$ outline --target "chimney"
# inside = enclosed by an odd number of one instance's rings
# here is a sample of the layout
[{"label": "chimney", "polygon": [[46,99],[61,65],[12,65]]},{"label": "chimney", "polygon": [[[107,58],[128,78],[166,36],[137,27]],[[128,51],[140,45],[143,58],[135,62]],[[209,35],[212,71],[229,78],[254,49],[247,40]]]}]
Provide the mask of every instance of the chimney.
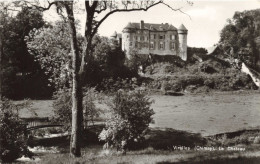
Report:
[{"label": "chimney", "polygon": [[144,22],[145,21],[141,20],[140,27],[140,29],[144,29]]}]

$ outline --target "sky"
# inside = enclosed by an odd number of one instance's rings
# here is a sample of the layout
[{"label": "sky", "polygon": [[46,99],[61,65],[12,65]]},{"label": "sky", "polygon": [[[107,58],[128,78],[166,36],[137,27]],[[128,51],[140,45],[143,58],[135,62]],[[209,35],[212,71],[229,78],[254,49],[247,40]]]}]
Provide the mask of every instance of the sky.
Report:
[{"label": "sky", "polygon": [[[194,0],[189,0],[194,3],[191,5],[186,2],[188,1],[182,0],[175,1],[166,0],[165,2],[174,8],[181,8],[182,12],[178,11],[174,11],[166,6],[161,4],[154,7],[145,12],[143,11],[132,12],[116,13],[112,15],[106,20],[103,23],[100,27],[98,33],[102,36],[111,36],[114,31],[121,33],[124,27],[130,22],[139,22],[142,20],[148,23],[168,23],[178,28],[182,23],[188,30],[188,46],[195,47],[202,47],[206,48],[211,47],[219,41],[219,36],[221,30],[227,22],[227,19],[232,18],[235,12],[238,11],[250,10],[260,8],[260,0],[206,0],[202,1]],[[80,14],[76,14],[76,18],[80,20],[81,28],[80,32],[84,34],[85,15]],[[55,20],[54,12],[50,11],[44,14],[47,20]]]}]

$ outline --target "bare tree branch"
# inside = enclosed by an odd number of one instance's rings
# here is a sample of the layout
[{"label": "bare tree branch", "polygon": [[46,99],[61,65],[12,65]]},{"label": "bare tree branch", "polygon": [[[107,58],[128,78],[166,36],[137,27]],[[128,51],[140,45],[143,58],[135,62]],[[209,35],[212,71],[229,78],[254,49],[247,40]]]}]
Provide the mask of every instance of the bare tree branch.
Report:
[{"label": "bare tree branch", "polygon": [[[105,11],[107,9],[107,2],[106,1],[103,1],[104,4],[104,6],[101,5],[100,3],[100,9],[99,10],[95,10],[96,13],[100,14],[102,11]],[[103,8],[102,8],[103,7]]]},{"label": "bare tree branch", "polygon": [[163,2],[161,3],[166,6],[172,10],[174,11],[178,11],[188,16],[189,16],[190,20],[191,19],[190,15],[186,13],[181,10],[182,8],[183,7],[175,9],[169,5]]},{"label": "bare tree branch", "polygon": [[[190,15],[189,15],[181,10],[183,8],[178,8],[176,9],[166,3],[162,0],[159,1],[155,3],[153,3],[149,5],[148,0],[145,5],[142,0],[140,4],[134,2],[128,1],[126,1],[122,3],[124,5],[124,9],[116,9],[112,10],[105,15],[100,21],[98,21],[96,25],[93,29],[92,36],[94,36],[97,32],[97,31],[100,26],[108,17],[114,13],[119,12],[123,12],[140,11],[146,11],[151,8],[159,4],[162,4],[166,6],[172,10],[174,11],[178,11],[186,15],[191,19]],[[95,10],[98,14],[99,13],[105,10],[105,8],[103,8],[102,11],[100,9],[99,11]],[[128,7],[131,3],[132,4],[132,8],[130,9],[128,9]],[[135,8],[136,7],[138,8]]]},{"label": "bare tree branch", "polygon": [[26,7],[33,9],[31,8],[35,8],[41,11],[45,11],[50,9],[53,5],[57,5],[58,3],[58,1],[51,2],[47,1],[48,2],[48,6],[46,7],[39,6],[32,3],[28,1],[22,1],[26,3],[26,4],[30,4],[32,6],[28,6]]},{"label": "bare tree branch", "polygon": [[105,20],[111,15],[114,13],[119,12],[124,12],[139,11],[146,11],[152,7],[158,5],[158,4],[162,4],[164,2],[161,0],[148,6],[139,8],[135,8],[127,9],[127,7],[124,8],[126,9],[116,9],[109,12],[100,20],[94,28],[92,34],[93,37],[97,32],[97,31],[100,26],[104,21]]}]

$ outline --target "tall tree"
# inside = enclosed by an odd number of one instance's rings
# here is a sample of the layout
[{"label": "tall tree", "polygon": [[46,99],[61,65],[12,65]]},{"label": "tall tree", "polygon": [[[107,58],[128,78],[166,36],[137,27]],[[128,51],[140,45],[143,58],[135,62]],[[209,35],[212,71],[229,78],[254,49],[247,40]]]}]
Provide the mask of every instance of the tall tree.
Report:
[{"label": "tall tree", "polygon": [[0,30],[0,102],[2,99],[2,60],[3,50],[3,46],[2,41],[3,43],[2,39],[3,41],[2,37],[3,39],[3,27],[2,23],[3,13],[1,12],[3,12],[1,9],[0,14],[0,20],[1,18],[0,23],[1,21]]},{"label": "tall tree", "polygon": [[36,96],[36,90],[40,90],[41,96],[51,95],[51,88],[46,85],[48,85],[47,76],[45,76],[43,71],[40,67],[39,63],[34,61],[34,56],[30,55],[26,45],[25,38],[31,30],[41,28],[45,23],[43,20],[42,13],[34,10],[30,10],[24,6],[21,10],[14,11],[12,7],[11,2],[7,3],[1,2],[2,6],[0,11],[2,16],[1,17],[1,34],[2,52],[1,57],[2,61],[1,64],[1,72],[3,77],[1,79],[2,85],[1,89],[3,96],[10,98],[20,98],[29,97],[31,98]]},{"label": "tall tree", "polygon": [[220,35],[220,39],[219,43],[223,48],[229,58],[235,58],[240,60],[244,62],[248,65],[254,68],[260,67],[257,63],[259,64],[260,63],[259,59],[260,55],[260,49],[259,42],[258,44],[256,39],[260,37],[260,9],[256,9],[256,10],[245,11],[241,12],[235,12],[233,18],[228,20],[228,24],[223,28]]},{"label": "tall tree", "polygon": [[[70,149],[71,155],[77,157],[81,156],[80,149],[80,136],[82,124],[82,82],[85,78],[87,72],[88,74],[88,65],[93,61],[92,50],[92,40],[94,36],[97,32],[100,26],[107,18],[116,13],[121,12],[146,11],[151,8],[157,5],[161,4],[166,6],[175,11],[181,11],[181,9],[175,9],[166,3],[162,0],[152,1],[148,0],[142,1],[137,0],[131,1],[117,1],[113,0],[109,1],[105,0],[99,1],[84,1],[84,5],[86,13],[86,17],[85,18],[86,22],[85,26],[84,43],[84,47],[83,52],[84,53],[80,54],[78,41],[77,42],[76,34],[75,19],[73,11],[74,11],[74,1],[52,1],[54,2],[47,1],[45,5],[46,6],[40,5],[40,1],[29,2],[27,1],[23,1],[24,4],[28,6],[42,11],[49,10],[54,4],[59,12],[65,9],[68,20],[68,24],[70,29],[70,38],[72,53],[72,69],[73,67],[72,75],[73,79],[72,92],[72,99],[73,103],[72,108],[72,123],[71,142]],[[101,15],[101,20],[96,18]]]},{"label": "tall tree", "polygon": [[2,69],[2,65],[3,49],[3,39],[4,27],[6,16],[6,6],[2,1],[0,4],[0,102],[2,99],[2,77],[3,79],[2,74],[3,70]]}]

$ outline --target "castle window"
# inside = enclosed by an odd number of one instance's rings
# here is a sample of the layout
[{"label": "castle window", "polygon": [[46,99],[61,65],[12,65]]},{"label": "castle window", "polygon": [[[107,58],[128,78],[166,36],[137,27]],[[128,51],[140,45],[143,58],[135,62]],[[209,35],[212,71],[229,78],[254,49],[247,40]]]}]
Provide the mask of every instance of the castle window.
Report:
[{"label": "castle window", "polygon": [[150,49],[154,49],[154,42],[150,42]]},{"label": "castle window", "polygon": [[170,35],[170,40],[175,40],[175,35]]},{"label": "castle window", "polygon": [[147,35],[147,40],[148,42],[149,38]]},{"label": "castle window", "polygon": [[138,43],[138,48],[141,49],[142,49],[142,44],[140,43]]},{"label": "castle window", "polygon": [[174,42],[170,42],[170,46],[171,50],[174,50],[175,48],[175,43]]},{"label": "castle window", "polygon": [[160,42],[159,47],[159,49],[162,49],[160,50],[164,49],[164,42]]},{"label": "castle window", "polygon": [[160,39],[164,39],[166,37],[164,35],[160,35],[159,38]]},{"label": "castle window", "polygon": [[130,46],[132,46],[132,42],[130,42]]},{"label": "castle window", "polygon": [[144,36],[141,36],[141,41],[145,40],[144,39]]},{"label": "castle window", "polygon": [[136,35],[135,38],[136,41],[138,39]]},{"label": "castle window", "polygon": [[138,46],[138,43],[136,41],[135,43],[135,48],[139,47]]}]

